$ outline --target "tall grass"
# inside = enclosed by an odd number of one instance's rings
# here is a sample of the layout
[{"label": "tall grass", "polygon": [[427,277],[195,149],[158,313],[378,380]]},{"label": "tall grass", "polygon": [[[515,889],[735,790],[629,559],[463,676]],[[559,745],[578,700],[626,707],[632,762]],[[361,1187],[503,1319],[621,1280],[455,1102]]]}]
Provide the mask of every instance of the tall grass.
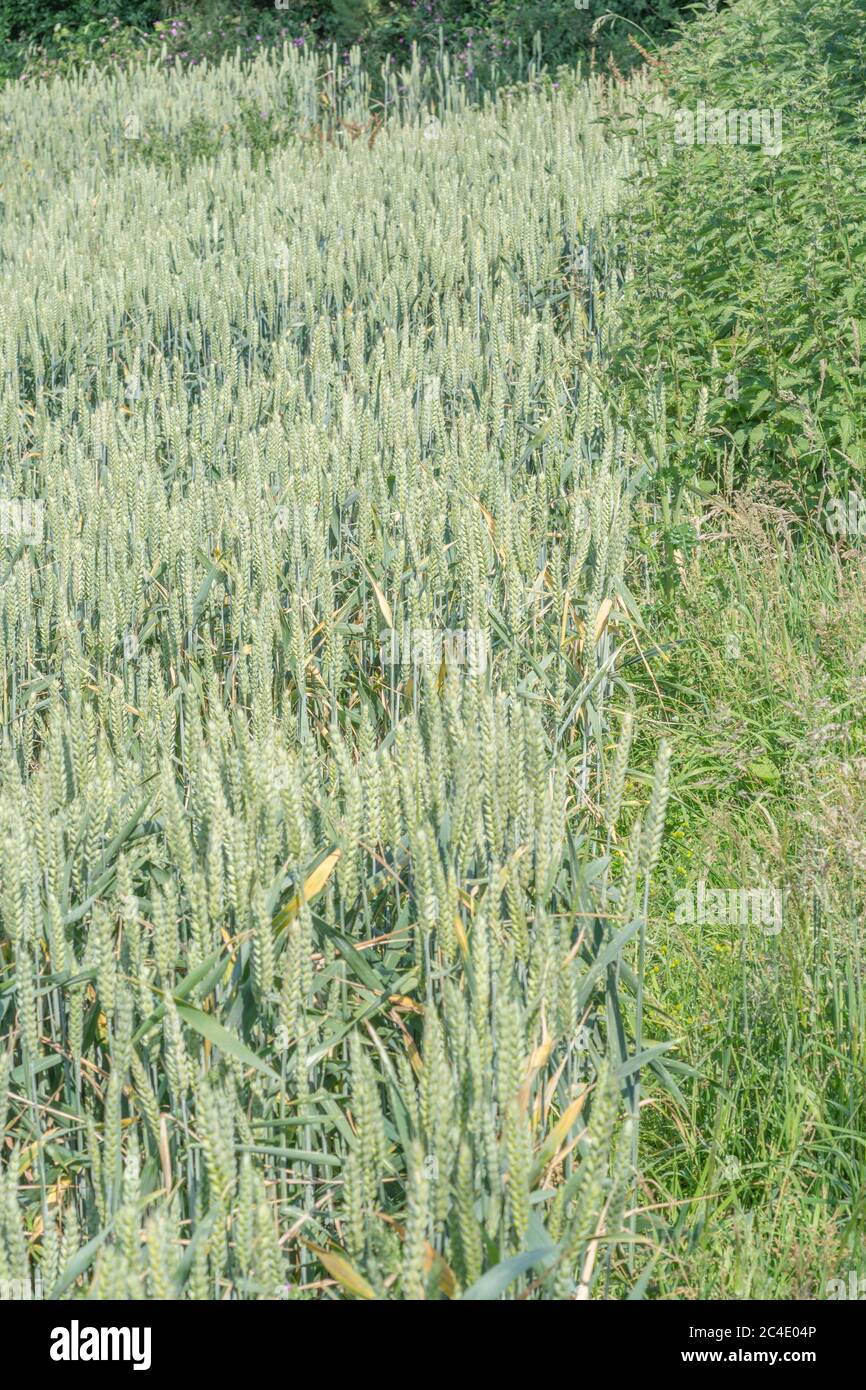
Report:
[{"label": "tall grass", "polygon": [[[659,605],[649,624],[668,654],[638,697],[647,760],[662,733],[673,745],[669,832],[651,895],[644,989],[657,1036],[677,1040],[676,1057],[694,1072],[680,1077],[686,1105],[677,1109],[660,1089],[649,1098],[642,1124],[641,1169],[660,1216],[657,1238],[673,1258],[656,1263],[646,1290],[649,1298],[824,1299],[834,1280],[862,1267],[866,1118],[862,1082],[866,1042],[863,962],[864,660],[866,644],[862,553],[835,551],[825,540],[794,548],[795,516],[751,494],[716,507],[707,541],[686,563],[686,584],[668,611]],[[702,880],[717,891],[764,883],[774,884],[784,908],[771,930],[710,915],[705,922],[684,923],[677,904]]]}]

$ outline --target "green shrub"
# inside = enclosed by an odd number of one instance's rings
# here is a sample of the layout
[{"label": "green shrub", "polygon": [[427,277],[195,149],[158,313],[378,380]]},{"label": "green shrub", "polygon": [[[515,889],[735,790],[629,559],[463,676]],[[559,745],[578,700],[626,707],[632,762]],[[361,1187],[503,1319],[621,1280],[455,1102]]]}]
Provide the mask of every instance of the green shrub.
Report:
[{"label": "green shrub", "polygon": [[20,7],[5,0],[0,13],[0,35],[8,39],[5,73],[13,76],[24,64],[30,77],[65,71],[92,59],[121,65],[150,54],[163,54],[168,66],[216,60],[238,48],[249,57],[262,45],[287,40],[299,44],[336,45],[343,61],[352,45],[359,44],[374,80],[382,63],[403,64],[416,43],[429,57],[442,46],[447,49],[464,74],[485,85],[520,78],[537,34],[541,59],[551,71],[561,64],[572,65],[581,57],[604,66],[610,59],[623,71],[640,59],[632,40],[651,45],[666,36],[688,7],[680,0],[623,0],[612,17],[594,31],[593,24],[610,10],[603,0],[588,0],[584,9],[571,0],[489,0],[326,0],[322,3],[288,3],[280,8],[269,0],[199,0],[120,2],[101,0],[96,4],[37,6],[33,0]]},{"label": "green shrub", "polygon": [[[725,472],[737,482],[757,475],[785,485],[803,514],[814,509],[825,487],[841,493],[866,470],[866,222],[862,216],[865,121],[863,104],[864,28],[860,0],[819,0],[807,7],[790,0],[771,6],[749,0],[727,14],[699,22],[667,57],[670,115],[663,124],[664,163],[650,162],[624,227],[634,271],[623,305],[618,365],[636,410],[648,392],[654,405],[646,424],[650,437],[668,441],[654,452],[676,527],[679,501],[689,485],[721,486]],[[781,115],[782,147],[776,156],[756,146],[670,143],[677,111],[696,112],[699,101],[724,111],[777,110]]]},{"label": "green shrub", "polygon": [[38,41],[48,38],[58,26],[71,33],[93,22],[108,24],[115,18],[125,25],[147,28],[160,18],[163,8],[160,0],[0,0],[0,34],[6,40],[27,40]]}]

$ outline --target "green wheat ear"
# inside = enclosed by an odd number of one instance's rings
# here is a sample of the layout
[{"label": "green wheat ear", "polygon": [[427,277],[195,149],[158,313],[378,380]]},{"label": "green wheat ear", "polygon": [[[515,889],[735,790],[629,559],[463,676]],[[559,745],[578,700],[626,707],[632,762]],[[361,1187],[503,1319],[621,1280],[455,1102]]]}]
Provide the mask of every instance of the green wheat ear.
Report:
[{"label": "green wheat ear", "polygon": [[632,710],[627,710],[623,717],[620,734],[609,776],[607,800],[605,810],[605,818],[609,831],[614,828],[619,817],[628,769],[628,762],[634,730],[634,716]]},{"label": "green wheat ear", "polygon": [[651,875],[658,861],[662,840],[666,810],[669,793],[669,779],[671,756],[671,747],[667,741],[663,740],[660,746],[654,771],[651,793],[644,820],[644,830],[641,850],[643,870],[647,876]]}]

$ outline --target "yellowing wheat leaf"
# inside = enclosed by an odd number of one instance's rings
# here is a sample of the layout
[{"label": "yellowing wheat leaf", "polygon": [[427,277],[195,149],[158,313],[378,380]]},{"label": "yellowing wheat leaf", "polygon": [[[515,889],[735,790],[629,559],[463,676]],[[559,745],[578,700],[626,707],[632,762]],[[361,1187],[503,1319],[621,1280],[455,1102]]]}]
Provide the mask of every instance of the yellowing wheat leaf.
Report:
[{"label": "yellowing wheat leaf", "polygon": [[324,859],[305,881],[301,893],[294,895],[289,901],[273,918],[273,932],[280,932],[297,913],[303,901],[311,902],[324,887],[336,867],[342,852],[340,848],[336,848]]}]

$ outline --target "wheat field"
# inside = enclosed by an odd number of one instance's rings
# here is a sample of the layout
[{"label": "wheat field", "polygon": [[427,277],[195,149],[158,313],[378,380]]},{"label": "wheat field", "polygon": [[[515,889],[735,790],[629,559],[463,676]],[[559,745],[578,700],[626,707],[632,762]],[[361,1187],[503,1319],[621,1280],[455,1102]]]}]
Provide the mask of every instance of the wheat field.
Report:
[{"label": "wheat field", "polygon": [[0,775],[0,1094],[7,1134],[0,1203],[0,1281],[32,1281],[57,1298],[585,1298],[622,1285],[636,1266],[636,1132],[643,1075],[674,1086],[663,1051],[646,1038],[640,969],[648,887],[662,841],[670,753],[661,743],[654,776],[637,783],[628,768],[635,723],[619,671],[640,653],[640,614],[627,573],[630,513],[646,462],[608,403],[604,365],[617,318],[610,221],[636,161],[629,141],[606,124],[648,87],[541,83],[475,108],[443,68],[399,74],[383,120],[371,121],[360,67],[322,81],[314,61],[292,52],[179,76],[149,71],[0,92],[3,224],[0,234],[0,413],[2,440]]}]

